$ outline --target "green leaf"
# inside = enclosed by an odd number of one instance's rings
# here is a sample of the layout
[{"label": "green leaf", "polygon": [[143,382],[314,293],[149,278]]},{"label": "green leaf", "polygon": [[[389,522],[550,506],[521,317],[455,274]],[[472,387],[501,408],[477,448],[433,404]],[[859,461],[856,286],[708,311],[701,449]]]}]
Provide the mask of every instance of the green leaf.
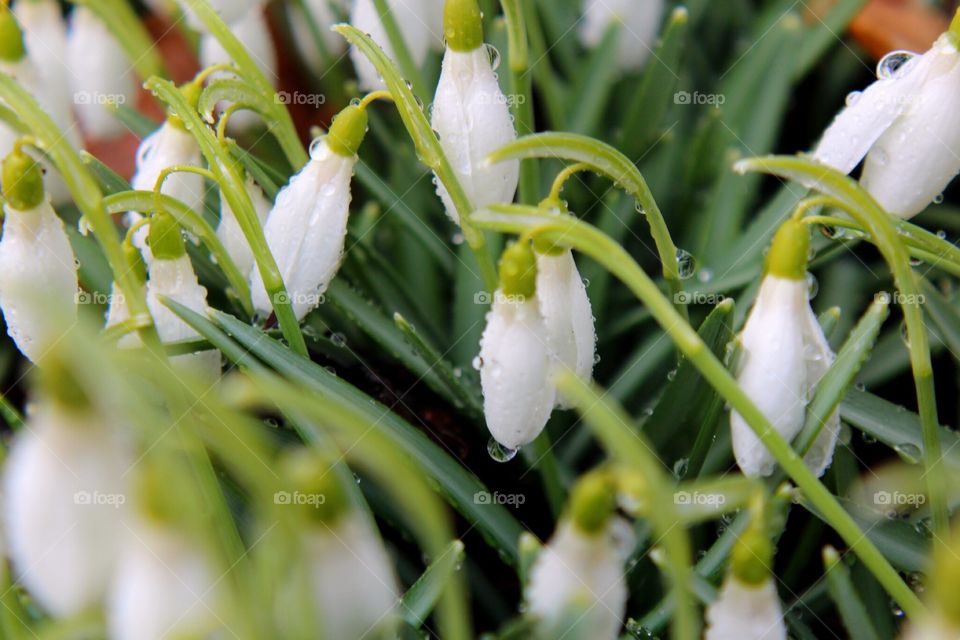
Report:
[{"label": "green leaf", "polygon": [[104,195],[107,196],[123,191],[129,191],[131,188],[128,181],[122,177],[87,151],[80,151],[81,161],[88,167],[99,184]]},{"label": "green leaf", "polygon": [[116,106],[115,113],[116,117],[136,136],[141,139],[145,138],[158,129],[162,125],[134,108],[123,104]]},{"label": "green leaf", "polygon": [[926,313],[934,322],[939,330],[940,337],[946,345],[954,360],[960,361],[960,312],[946,300],[937,288],[925,278],[920,278],[920,290],[925,297],[924,304],[924,309]]},{"label": "green leaf", "polygon": [[421,576],[403,596],[400,610],[402,619],[416,628],[420,628],[429,616],[446,586],[452,574],[460,570],[465,557],[463,541],[454,540],[441,555],[432,562]]},{"label": "green leaf", "polygon": [[880,640],[871,624],[870,617],[859,597],[851,578],[849,569],[835,549],[827,545],[823,551],[823,558],[826,571],[827,584],[831,596],[836,604],[844,624],[851,637],[861,638],[865,640]]}]

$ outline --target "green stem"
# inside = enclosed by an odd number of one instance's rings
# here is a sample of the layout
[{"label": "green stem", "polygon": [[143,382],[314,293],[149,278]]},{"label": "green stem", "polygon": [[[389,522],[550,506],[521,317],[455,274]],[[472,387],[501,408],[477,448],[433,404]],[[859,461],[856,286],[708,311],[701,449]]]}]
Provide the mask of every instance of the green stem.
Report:
[{"label": "green stem", "polygon": [[570,217],[558,218],[535,208],[515,206],[494,208],[489,212],[475,215],[476,222],[483,227],[501,232],[523,234],[534,228],[547,236],[547,240],[569,245],[593,258],[628,286],[650,311],[652,315],[680,349],[732,408],[741,415],[797,486],[805,493],[810,502],[859,557],[888,592],[912,618],[925,611],[918,598],[835,498],[806,466],[801,458],[775,429],[690,325],[664,296],[656,285],[622,247],[590,225]]},{"label": "green stem", "polygon": [[430,95],[425,82],[393,13],[391,7],[386,0],[372,0],[378,14],[396,61],[404,77],[412,84],[414,94],[424,100]]},{"label": "green stem", "polygon": [[[508,40],[508,53],[512,104],[517,132],[521,137],[535,132],[535,119],[532,89],[532,78],[529,67],[530,59],[526,25],[522,6],[520,0],[501,0],[506,21]],[[539,168],[535,160],[529,159],[520,163],[519,201],[524,204],[536,204],[539,190]]]}]

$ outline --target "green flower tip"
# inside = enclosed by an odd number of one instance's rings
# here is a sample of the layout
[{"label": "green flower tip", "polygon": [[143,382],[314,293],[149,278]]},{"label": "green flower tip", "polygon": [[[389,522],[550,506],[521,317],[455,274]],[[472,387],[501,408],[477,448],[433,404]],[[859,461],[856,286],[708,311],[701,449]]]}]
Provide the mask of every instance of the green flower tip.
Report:
[{"label": "green flower tip", "polygon": [[960,9],[957,10],[951,22],[948,32],[955,47],[960,48]]},{"label": "green flower tip", "polygon": [[773,558],[773,546],[766,529],[765,522],[762,511],[755,511],[748,527],[735,543],[731,551],[731,573],[742,583],[748,585],[760,585],[770,578]]},{"label": "green flower tip", "polygon": [[327,135],[327,145],[333,152],[345,157],[351,157],[355,156],[367,133],[368,117],[365,109],[358,105],[350,105],[345,108],[334,118]]},{"label": "green flower tip", "polygon": [[147,275],[145,262],[139,249],[129,242],[124,242],[122,247],[126,263],[132,270],[135,277],[140,284],[145,284]]},{"label": "green flower tip", "polygon": [[525,298],[532,298],[536,292],[536,279],[537,275],[536,258],[529,242],[519,241],[510,244],[503,252],[499,265],[500,287],[505,295]]},{"label": "green flower tip", "polygon": [[573,490],[570,501],[570,517],[575,526],[581,531],[591,536],[600,533],[606,526],[617,507],[617,488],[616,481],[611,473],[605,471],[591,472],[579,480]]},{"label": "green flower tip", "polygon": [[39,164],[17,145],[11,153],[3,160],[1,180],[3,189],[3,194],[12,208],[21,211],[28,211],[41,204],[44,198],[43,172]]},{"label": "green flower tip", "polygon": [[444,17],[444,33],[447,45],[451,50],[459,52],[468,52],[473,51],[483,46],[482,14],[477,0],[447,0],[445,4]]},{"label": "green flower tip", "polygon": [[798,220],[791,218],[783,223],[775,235],[767,259],[766,270],[768,274],[787,279],[796,280],[803,280],[806,276],[806,272],[810,242],[809,231],[806,225]]},{"label": "green flower tip", "polygon": [[8,62],[15,62],[23,59],[26,55],[26,50],[23,41],[23,34],[14,16],[5,3],[0,3],[0,60]]},{"label": "green flower tip", "polygon": [[157,212],[152,218],[149,224],[148,243],[154,258],[162,260],[175,260],[185,255],[186,249],[179,223],[167,212]]},{"label": "green flower tip", "polygon": [[274,504],[283,508],[291,507],[297,509],[309,520],[331,524],[349,511],[350,503],[335,470],[329,461],[306,449],[299,449],[286,455],[282,461],[283,476],[286,481],[284,489],[275,493]]}]

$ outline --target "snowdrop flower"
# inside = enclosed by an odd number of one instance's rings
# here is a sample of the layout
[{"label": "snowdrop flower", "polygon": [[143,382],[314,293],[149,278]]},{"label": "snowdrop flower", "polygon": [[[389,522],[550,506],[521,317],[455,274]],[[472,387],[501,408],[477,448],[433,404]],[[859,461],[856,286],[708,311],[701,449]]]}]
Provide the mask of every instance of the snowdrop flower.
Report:
[{"label": "snowdrop flower", "polygon": [[111,105],[132,104],[136,95],[136,80],[129,60],[123,48],[107,27],[91,9],[78,5],[72,13],[66,51],[70,67],[70,82],[75,108],[81,127],[91,139],[110,139],[124,134],[128,128],[111,112]]},{"label": "snowdrop flower", "polygon": [[904,61],[904,53],[896,52],[885,57],[878,66],[878,79],[860,94],[851,94],[846,108],[842,110],[824,134],[813,154],[818,161],[848,174],[866,157],[860,181],[882,207],[892,215],[908,219],[921,212],[941,193],[960,170],[960,160],[955,151],[960,145],[960,119],[956,116],[960,105],[955,89],[960,81],[960,55],[956,33],[960,31],[960,18],[956,18],[950,31],[941,36],[927,52]]},{"label": "snowdrop flower", "polygon": [[536,439],[547,423],[555,401],[555,389],[550,379],[550,351],[547,338],[547,328],[536,294],[537,270],[536,259],[528,242],[518,242],[505,249],[500,264],[500,287],[495,294],[491,311],[487,315],[487,324],[480,343],[480,373],[487,427],[495,441],[508,450],[514,450]]},{"label": "snowdrop flower", "polygon": [[533,564],[525,594],[528,611],[536,620],[536,638],[588,637],[594,640],[616,640],[623,623],[628,593],[624,578],[622,551],[615,542],[615,525],[616,491],[612,480],[607,473],[594,472],[581,479],[574,489],[568,514],[562,518],[554,535]]},{"label": "snowdrop flower", "polygon": [[[228,26],[240,20],[243,16],[261,4],[263,0],[207,0],[211,7]],[[195,31],[206,32],[206,27],[191,6],[195,0],[178,0],[183,9],[188,26]],[[155,0],[154,5],[159,4]]]},{"label": "snowdrop flower", "polygon": [[[237,21],[229,24],[231,31],[242,43],[265,76],[274,84],[278,80],[277,69],[277,59],[263,8],[259,3]],[[207,34],[202,37],[200,47],[200,59],[202,68],[218,64],[231,63],[232,59],[220,43],[214,36]],[[232,131],[242,131],[249,130],[260,122],[259,115],[248,110],[242,110],[231,115],[227,128]],[[229,74],[229,72],[210,74],[210,80]],[[221,109],[227,109],[231,103],[224,101],[217,106]]]},{"label": "snowdrop flower", "polygon": [[[387,0],[392,15],[397,24],[415,65],[421,66],[425,61],[430,41],[430,32],[425,20],[426,11],[425,0]],[[350,17],[350,23],[359,30],[367,34],[381,47],[388,58],[396,61],[396,56],[373,0],[355,0]],[[350,56],[357,74],[360,88],[365,91],[372,91],[384,88],[384,84],[373,64],[355,47],[351,47]]]},{"label": "snowdrop flower", "polygon": [[[253,253],[226,198],[221,193],[220,202],[221,217],[217,232],[218,237],[242,274],[248,276],[254,264],[254,258]],[[252,177],[248,175],[245,184],[247,193],[251,200],[258,215],[261,225],[265,222],[270,212],[272,205]]]},{"label": "snowdrop flower", "polygon": [[18,145],[3,162],[2,169],[3,192],[7,201],[4,207],[3,235],[0,241],[0,307],[3,311],[8,333],[22,353],[34,362],[42,360],[46,352],[75,322],[77,317],[76,294],[78,290],[77,268],[72,248],[62,222],[57,216],[44,192],[42,169]]},{"label": "snowdrop flower", "polygon": [[[300,319],[319,304],[321,296],[338,270],[343,254],[351,196],[350,183],[357,158],[356,154],[367,129],[367,114],[363,107],[351,105],[347,107],[334,119],[327,136],[314,141],[310,150],[311,159],[278,194],[264,228],[267,243],[277,263],[296,317]],[[259,272],[255,268],[251,274],[251,290],[254,307],[260,315],[267,315],[274,309]]]},{"label": "snowdrop flower", "polygon": [[[809,304],[805,274],[809,245],[808,229],[800,221],[789,219],[777,232],[767,258],[766,274],[740,337],[742,347],[737,382],[782,436],[790,442],[800,431],[804,423],[806,406],[815,387],[835,357]],[[768,476],[774,469],[775,459],[739,414],[733,410],[730,418],[734,453],[740,468],[746,476]],[[839,430],[839,416],[835,413],[830,416],[804,460],[815,474],[821,475],[831,462]]]},{"label": "snowdrop flower", "polygon": [[[551,247],[537,247],[537,278],[536,289],[540,310],[547,327],[547,339],[554,361],[572,371],[581,379],[588,382],[591,378],[595,359],[596,336],[591,305],[582,279],[570,250]],[[571,404],[558,393],[557,404],[562,408],[571,408]]]},{"label": "snowdrop flower", "polygon": [[38,402],[11,446],[3,478],[4,511],[3,516],[12,561],[19,580],[46,610],[58,617],[75,615],[97,604],[103,598],[115,565],[115,549],[121,536],[126,502],[124,475],[132,463],[132,455],[111,421],[95,413],[81,391],[61,373],[61,368],[52,363],[44,371],[50,388]]},{"label": "snowdrop flower", "polygon": [[[311,454],[300,452],[283,461],[296,490],[304,496],[323,496],[323,502],[300,505],[282,504],[279,509],[297,509],[296,533],[301,547],[293,571],[303,580],[287,579],[278,592],[277,604],[281,619],[302,619],[304,610],[314,613],[310,635],[329,638],[393,637],[397,621],[396,612],[399,596],[398,582],[389,558],[368,517],[352,507],[335,471]],[[296,615],[288,615],[288,606],[296,609]]]},{"label": "snowdrop flower", "polygon": [[585,0],[583,21],[580,31],[580,37],[585,46],[592,48],[598,46],[612,25],[619,22],[617,62],[623,71],[635,71],[642,67],[652,53],[660,27],[665,5],[664,0]]},{"label": "snowdrop flower", "polygon": [[[519,178],[519,161],[488,164],[484,161],[489,154],[516,138],[507,100],[500,88],[484,43],[480,10],[476,0],[448,0],[444,16],[447,45],[432,109],[432,124],[473,209],[482,209],[492,204],[513,202]],[[451,219],[459,225],[459,214],[445,187],[438,180],[437,190]]]},{"label": "snowdrop flower", "polygon": [[[346,48],[346,40],[329,28],[338,21],[331,6],[331,0],[304,0],[302,6],[298,3],[290,3],[287,9],[294,42],[302,58],[314,73],[321,74],[325,69],[325,65],[332,63]],[[312,20],[318,30],[322,40],[319,44],[315,40],[313,31],[310,26]],[[334,1],[332,5],[342,8],[341,3]],[[302,7],[305,8],[309,15],[304,14]]]},{"label": "snowdrop flower", "polygon": [[[207,291],[199,283],[186,250],[180,227],[170,214],[158,213],[149,223],[149,245],[154,259],[148,264],[147,303],[161,342],[168,343],[197,339],[201,336],[164,304],[161,299],[167,297],[203,316],[207,310]],[[170,360],[175,364],[182,364],[207,381],[219,379],[221,367],[219,350],[210,350],[203,352],[175,356]]]},{"label": "snowdrop flower", "polygon": [[770,568],[772,564],[773,548],[765,527],[762,510],[756,510],[748,527],[736,542],[732,550],[730,568],[716,599],[708,607],[705,614],[707,625],[704,640],[786,640],[787,635],[782,608]]},{"label": "snowdrop flower", "polygon": [[59,91],[58,103],[71,104],[69,73],[67,62],[67,30],[60,5],[56,0],[18,0],[13,6],[13,11],[23,31],[23,38],[27,53],[40,76],[45,87],[52,91]]}]

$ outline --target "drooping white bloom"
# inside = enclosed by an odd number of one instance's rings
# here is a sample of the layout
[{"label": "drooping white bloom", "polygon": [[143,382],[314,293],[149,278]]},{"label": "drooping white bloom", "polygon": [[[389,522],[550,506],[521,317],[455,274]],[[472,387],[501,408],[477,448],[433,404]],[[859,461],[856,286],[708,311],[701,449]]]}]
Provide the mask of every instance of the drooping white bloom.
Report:
[{"label": "drooping white bloom", "polygon": [[[310,149],[311,159],[278,194],[264,228],[267,243],[276,260],[297,319],[301,319],[320,303],[321,296],[338,270],[343,254],[351,196],[350,184],[357,155],[347,156],[332,149],[328,137],[315,140]],[[269,314],[273,307],[258,269],[251,271],[251,290],[254,307],[261,315]]]},{"label": "drooping white bloom", "polygon": [[42,80],[44,86],[52,92],[60,92],[57,102],[67,105],[71,102],[67,49],[67,30],[60,5],[56,0],[19,0],[12,5],[14,13],[22,29],[24,41],[28,54]]},{"label": "drooping white bloom", "polygon": [[[326,57],[314,37],[314,32],[309,24],[312,19],[322,39],[323,47],[328,56],[339,56],[346,48],[346,40],[329,28],[338,21],[331,7],[331,0],[305,0],[303,4],[310,15],[304,15],[300,3],[290,3],[287,9],[295,45],[302,58],[314,73],[322,74],[326,65],[330,64],[334,61]],[[338,1],[333,5],[340,5]]]},{"label": "drooping white bloom", "polygon": [[[424,63],[430,44],[430,31],[427,24],[425,0],[388,0],[388,4],[414,62],[418,67]],[[373,0],[355,0],[350,17],[350,22],[354,27],[367,34],[382,48],[388,58],[396,61],[396,57]],[[360,88],[365,91],[372,91],[385,87],[376,69],[356,47],[351,47],[350,56],[357,74]]]},{"label": "drooping white bloom", "polygon": [[132,66],[123,48],[100,18],[89,7],[77,6],[72,13],[66,52],[70,67],[70,82],[75,110],[82,128],[89,137],[95,139],[110,139],[126,133],[127,128],[111,111],[111,105],[133,104],[136,93],[136,82]]},{"label": "drooping white bloom", "polygon": [[[802,279],[792,279],[769,274],[763,280],[755,303],[741,335],[740,368],[736,376],[740,386],[785,439],[792,440],[803,428],[806,406],[811,393],[834,359],[834,355],[809,304],[807,282]],[[738,413],[733,411],[731,417],[733,448],[740,469],[748,476],[769,475],[774,469],[775,461],[772,455]],[[839,417],[835,412],[828,420],[804,460],[814,473],[821,475],[831,462],[839,430]]]},{"label": "drooping white bloom", "polygon": [[11,558],[20,581],[45,609],[58,617],[74,615],[99,602],[103,597],[115,565],[115,550],[124,528],[126,486],[124,476],[132,463],[132,456],[116,431],[100,417],[84,408],[69,408],[45,399],[41,401],[13,442],[4,473],[4,521]]},{"label": "drooping white bloom", "polygon": [[849,173],[866,157],[860,182],[886,211],[901,218],[910,218],[923,210],[941,193],[960,170],[960,160],[955,151],[960,145],[960,118],[955,117],[960,106],[955,89],[960,81],[960,54],[951,34],[943,34],[928,52],[904,61],[906,56],[899,52],[886,57],[878,67],[878,79],[860,94],[852,94],[847,104],[824,134],[813,154],[816,159],[844,173]]},{"label": "drooping white bloom", "polygon": [[20,211],[7,204],[4,208],[3,234],[0,240],[0,307],[3,311],[8,333],[22,353],[34,362],[41,361],[46,352],[77,320],[76,296],[78,289],[77,267],[72,249],[63,224],[54,211],[48,200],[45,196],[40,203],[30,210]]},{"label": "drooping white bloom", "polygon": [[[254,264],[254,259],[252,251],[226,198],[221,193],[220,202],[221,217],[217,232],[217,236],[243,275],[248,276]],[[260,220],[261,225],[265,222],[270,212],[272,205],[252,177],[248,176],[245,184],[247,193],[251,200]]]},{"label": "drooping white bloom", "polygon": [[111,586],[108,602],[107,615],[110,637],[126,640],[158,640],[162,638],[206,638],[220,626],[218,575],[201,547],[184,534],[161,523],[138,519],[132,525],[120,550],[116,574]]},{"label": "drooping white bloom", "polygon": [[[562,365],[568,368],[584,381],[591,380],[595,357],[596,336],[591,306],[586,289],[571,252],[567,250],[558,255],[537,254],[537,297],[542,315],[546,323],[548,344],[555,359]],[[564,408],[569,408],[569,403],[558,394],[557,403]]]},{"label": "drooping white bloom", "polygon": [[600,44],[608,30],[615,22],[620,21],[618,37],[618,64],[624,71],[633,71],[642,67],[652,53],[660,27],[664,9],[664,0],[585,0],[583,21],[580,30],[581,41],[588,47],[594,47]]},{"label": "drooping white bloom", "polygon": [[535,296],[528,297],[505,294],[501,289],[495,293],[492,309],[487,315],[487,324],[480,343],[480,373],[487,427],[496,441],[506,448],[512,450],[533,441],[541,433],[549,418],[554,404],[556,392],[550,378],[550,352],[547,336],[547,327]]},{"label": "drooping white bloom", "polygon": [[[493,204],[513,202],[519,178],[519,161],[486,164],[485,159],[491,152],[516,139],[507,99],[501,90],[486,48],[482,45],[467,51],[456,50],[449,45],[444,56],[432,111],[432,126],[439,135],[440,142],[473,208],[481,209]],[[445,187],[438,181],[437,192],[443,201],[448,215],[455,223],[459,224],[459,215]]]},{"label": "drooping white bloom", "polygon": [[[227,25],[231,25],[239,20],[256,6],[261,4],[263,0],[207,0],[210,5]],[[178,0],[184,11],[188,26],[195,31],[206,32],[205,26],[192,8],[192,0]]]},{"label": "drooping white bloom", "polygon": [[611,528],[590,534],[583,531],[572,521],[562,521],[550,542],[542,551],[533,565],[525,595],[528,611],[539,620],[538,628],[545,632],[566,632],[574,622],[578,628],[589,629],[596,640],[616,640],[623,623],[628,593],[624,578],[622,554],[611,540]]},{"label": "drooping white bloom", "polygon": [[707,625],[705,633],[705,640],[786,640],[787,635],[782,608],[772,577],[758,585],[744,584],[731,573],[726,578],[716,600],[708,606],[705,614]]}]

